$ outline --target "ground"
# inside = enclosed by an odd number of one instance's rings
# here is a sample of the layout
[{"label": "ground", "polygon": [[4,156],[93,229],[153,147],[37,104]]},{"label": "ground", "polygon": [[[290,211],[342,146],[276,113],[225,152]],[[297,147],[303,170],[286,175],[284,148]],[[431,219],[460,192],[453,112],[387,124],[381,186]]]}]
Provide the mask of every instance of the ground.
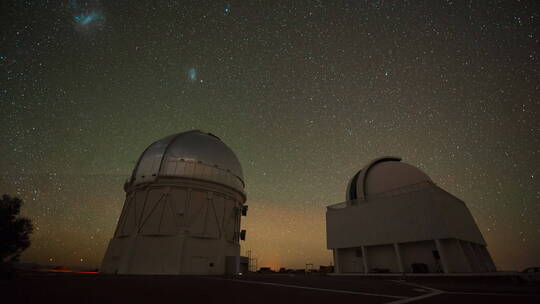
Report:
[{"label": "ground", "polygon": [[359,277],[342,277],[315,275],[257,274],[246,275],[233,278],[212,276],[119,276],[92,274],[37,273],[23,273],[10,280],[0,280],[0,295],[3,303],[178,303],[337,303],[345,302],[358,303],[523,303],[540,303],[540,286],[527,284],[508,278],[443,278]]}]

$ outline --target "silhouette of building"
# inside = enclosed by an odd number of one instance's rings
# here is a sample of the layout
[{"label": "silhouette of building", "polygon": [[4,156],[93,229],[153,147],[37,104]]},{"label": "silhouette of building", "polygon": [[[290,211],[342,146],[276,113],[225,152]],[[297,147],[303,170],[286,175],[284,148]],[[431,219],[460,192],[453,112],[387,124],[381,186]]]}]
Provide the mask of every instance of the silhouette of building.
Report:
[{"label": "silhouette of building", "polygon": [[403,162],[398,157],[382,157],[371,162],[352,177],[348,185],[345,202],[329,206],[326,213],[327,247],[333,251],[335,270],[339,273],[408,272],[487,272],[496,270],[481,233],[464,202],[439,187],[421,170]]},{"label": "silhouette of building", "polygon": [[240,257],[240,246],[239,241],[245,237],[245,231],[240,229],[241,216],[246,214],[247,210],[242,169],[240,163],[234,153],[217,137],[211,134],[195,130],[169,136],[153,143],[142,153],[134,169],[130,180],[125,183],[126,200],[113,237],[110,242],[102,263],[101,272],[106,273],[131,274],[221,274],[247,271],[246,258]]}]

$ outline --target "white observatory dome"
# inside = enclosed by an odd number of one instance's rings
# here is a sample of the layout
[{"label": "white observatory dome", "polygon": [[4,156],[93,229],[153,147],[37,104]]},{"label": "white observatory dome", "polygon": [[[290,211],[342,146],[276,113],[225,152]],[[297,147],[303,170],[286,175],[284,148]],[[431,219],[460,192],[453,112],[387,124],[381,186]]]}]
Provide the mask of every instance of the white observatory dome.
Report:
[{"label": "white observatory dome", "polygon": [[134,185],[152,181],[161,176],[166,177],[178,177],[209,181],[230,187],[244,194],[244,185],[242,168],[240,163],[233,151],[215,135],[197,130],[193,130],[172,135],[157,141],[148,146],[139,159],[133,172],[131,181]]},{"label": "white observatory dome", "polygon": [[399,188],[416,184],[423,182],[432,182],[429,176],[414,166],[401,162],[401,158],[397,157],[382,157],[372,161],[366,166],[355,174],[348,184],[347,191],[347,200],[364,199],[369,196],[378,194]]}]

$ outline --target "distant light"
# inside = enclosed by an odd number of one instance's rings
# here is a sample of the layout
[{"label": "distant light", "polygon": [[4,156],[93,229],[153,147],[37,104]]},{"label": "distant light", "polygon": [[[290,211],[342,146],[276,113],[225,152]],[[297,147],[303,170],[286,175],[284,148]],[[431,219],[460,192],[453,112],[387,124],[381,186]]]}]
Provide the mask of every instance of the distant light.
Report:
[{"label": "distant light", "polygon": [[224,11],[225,14],[229,14],[230,12],[230,8],[225,8]]},{"label": "distant light", "polygon": [[243,273],[239,272],[241,273],[238,273],[239,276],[243,275]]}]

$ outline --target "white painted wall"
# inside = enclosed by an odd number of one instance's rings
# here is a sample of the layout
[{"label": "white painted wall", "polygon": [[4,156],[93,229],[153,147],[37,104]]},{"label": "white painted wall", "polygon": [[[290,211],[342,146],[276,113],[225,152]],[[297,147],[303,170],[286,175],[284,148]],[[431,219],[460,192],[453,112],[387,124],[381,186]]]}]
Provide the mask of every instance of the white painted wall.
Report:
[{"label": "white painted wall", "polygon": [[441,240],[441,244],[445,253],[447,257],[449,270],[450,273],[454,273],[471,272],[473,271],[470,266],[470,262],[468,261],[467,257],[461,247],[459,240],[455,239],[447,239],[445,240]]},{"label": "white painted wall", "polygon": [[173,180],[163,180],[146,187],[139,186],[128,192],[123,210],[114,236],[110,243],[102,263],[101,272],[106,273],[133,274],[225,274],[225,256],[238,256],[240,252],[239,238],[240,224],[240,208],[243,203],[243,197],[223,187],[204,182],[178,183],[178,177]]},{"label": "white painted wall", "polygon": [[400,244],[400,251],[402,259],[403,266],[405,272],[412,272],[412,267],[410,266],[414,263],[422,263],[427,265],[430,272],[436,272],[441,269],[441,265],[437,263],[437,262],[433,255],[433,250],[437,250],[435,244],[433,240],[428,241],[423,241],[404,243]]},{"label": "white painted wall", "polygon": [[340,271],[343,273],[363,273],[364,271],[363,261],[363,257],[357,255],[357,250],[362,250],[359,248],[346,248],[338,250],[340,265]]},{"label": "white painted wall", "polygon": [[464,203],[433,184],[427,184],[422,190],[388,197],[383,197],[358,203],[338,210],[328,209],[326,215],[327,237],[327,245],[328,249],[358,247],[362,245],[374,245],[411,242],[421,240],[428,240],[454,238],[461,239],[481,244],[486,244],[472,216]]},{"label": "white painted wall", "polygon": [[[442,272],[446,266],[446,272],[476,272],[495,271],[495,266],[485,246],[485,242],[471,214],[463,202],[432,183],[415,184],[408,192],[403,189],[387,194],[379,194],[364,201],[352,201],[347,204],[340,204],[338,208],[329,207],[326,214],[327,236],[327,248],[337,250],[341,272],[363,272],[363,267],[354,253],[354,248],[365,247],[368,270],[375,268],[386,268],[393,272],[399,272],[399,266],[394,244],[397,242],[404,272],[412,272],[412,263],[422,263],[427,265],[430,272]],[[438,250],[441,259],[436,259],[433,254],[433,250]],[[439,240],[440,248],[436,246],[435,240]]]},{"label": "white painted wall", "polygon": [[367,262],[369,271],[374,271],[372,270],[376,268],[383,269],[387,269],[391,272],[399,272],[399,269],[395,252],[393,244],[389,244],[385,245],[371,246],[366,247],[367,258]]}]

